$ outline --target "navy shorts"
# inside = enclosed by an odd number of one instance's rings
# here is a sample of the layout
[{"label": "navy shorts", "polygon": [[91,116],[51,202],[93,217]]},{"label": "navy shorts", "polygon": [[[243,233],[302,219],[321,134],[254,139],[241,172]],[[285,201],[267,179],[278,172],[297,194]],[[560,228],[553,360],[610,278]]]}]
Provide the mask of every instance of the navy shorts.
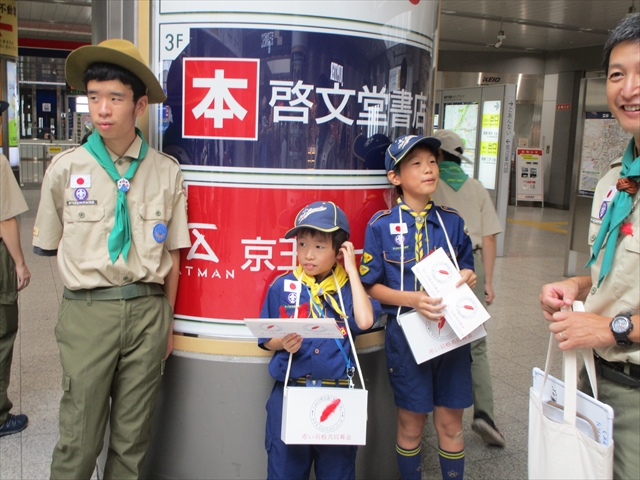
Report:
[{"label": "navy shorts", "polygon": [[[332,480],[336,479],[349,480],[355,480],[355,469],[357,446],[341,445],[286,445],[281,439],[281,431],[284,382],[276,382],[266,406],[267,414],[265,445],[268,456],[268,465],[267,480],[273,480],[308,479],[313,463],[316,480]],[[307,388],[302,386],[297,388]]]},{"label": "navy shorts", "polygon": [[385,345],[387,357],[387,368],[396,406],[415,413],[431,413],[435,406],[440,406],[455,409],[469,408],[473,404],[470,343],[419,365],[416,363],[402,330],[395,318],[391,317],[387,324]]}]

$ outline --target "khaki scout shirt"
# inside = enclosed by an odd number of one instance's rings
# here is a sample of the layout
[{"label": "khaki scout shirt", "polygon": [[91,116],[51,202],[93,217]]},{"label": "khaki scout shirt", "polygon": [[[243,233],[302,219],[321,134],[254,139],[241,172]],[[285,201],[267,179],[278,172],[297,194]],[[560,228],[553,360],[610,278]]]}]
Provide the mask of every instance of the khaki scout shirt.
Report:
[{"label": "khaki scout shirt", "polygon": [[[138,282],[162,284],[172,265],[169,251],[190,246],[182,172],[176,160],[151,148],[140,164],[131,182],[127,197],[131,228],[131,246],[126,264],[121,254],[113,264],[108,253],[107,241],[115,222],[117,188],[115,183],[104,169],[84,147],[77,147],[56,155],[44,176],[40,203],[34,228],[33,245],[44,250],[57,250],[58,266],[64,285],[71,290],[117,286]],[[119,173],[124,175],[133,158],[137,158],[141,145],[141,138],[136,138],[122,158],[109,151]],[[168,232],[163,243],[154,240],[153,230],[158,223],[166,224]],[[73,181],[77,182],[80,174],[88,195],[81,201],[75,195],[77,188],[71,187]]]},{"label": "khaki scout shirt", "polygon": [[[631,222],[634,235],[626,235],[620,231],[612,263],[612,267],[598,289],[598,279],[604,253],[604,245],[600,252],[598,258],[591,268],[592,287],[586,299],[585,306],[586,311],[609,317],[613,317],[619,313],[630,313],[634,315],[640,313],[640,219],[639,204],[640,196],[637,192],[632,198],[632,210],[629,216],[625,219],[624,223]],[[612,164],[612,168],[598,183],[594,196],[592,207],[588,240],[590,247],[594,243],[602,222],[599,213],[604,199],[610,187],[614,187],[620,175],[621,165],[619,161]],[[628,362],[640,365],[640,344],[634,343],[628,347],[611,346],[596,350],[601,357],[611,362]]]},{"label": "khaki scout shirt", "polygon": [[493,203],[487,191],[480,181],[469,177],[457,192],[441,179],[436,190],[432,196],[436,205],[452,207],[458,211],[464,220],[474,247],[482,247],[482,237],[502,233],[502,228]]},{"label": "khaki scout shirt", "polygon": [[20,188],[16,180],[8,160],[3,154],[0,154],[0,221],[4,221],[12,218],[28,210],[28,207]]}]

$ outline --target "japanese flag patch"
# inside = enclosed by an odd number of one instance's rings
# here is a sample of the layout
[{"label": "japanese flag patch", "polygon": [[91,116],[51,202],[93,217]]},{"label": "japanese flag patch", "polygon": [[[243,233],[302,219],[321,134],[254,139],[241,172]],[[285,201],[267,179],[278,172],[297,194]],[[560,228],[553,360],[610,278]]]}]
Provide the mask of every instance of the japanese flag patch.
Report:
[{"label": "japanese flag patch", "polygon": [[91,175],[87,174],[80,174],[78,175],[70,175],[70,188],[91,188]]},{"label": "japanese flag patch", "polygon": [[300,293],[301,289],[301,282],[297,281],[288,280],[284,282],[284,292]]},{"label": "japanese flag patch", "polygon": [[407,224],[405,223],[392,223],[388,226],[390,226],[390,234],[395,235],[400,234],[404,234],[408,232]]}]

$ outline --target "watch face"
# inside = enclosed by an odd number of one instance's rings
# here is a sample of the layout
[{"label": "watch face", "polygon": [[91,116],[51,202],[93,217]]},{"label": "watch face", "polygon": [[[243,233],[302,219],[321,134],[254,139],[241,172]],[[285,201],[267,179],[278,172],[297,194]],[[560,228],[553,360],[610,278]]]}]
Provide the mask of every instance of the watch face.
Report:
[{"label": "watch face", "polygon": [[612,330],[617,333],[624,333],[628,330],[630,321],[625,317],[615,317],[611,325]]}]

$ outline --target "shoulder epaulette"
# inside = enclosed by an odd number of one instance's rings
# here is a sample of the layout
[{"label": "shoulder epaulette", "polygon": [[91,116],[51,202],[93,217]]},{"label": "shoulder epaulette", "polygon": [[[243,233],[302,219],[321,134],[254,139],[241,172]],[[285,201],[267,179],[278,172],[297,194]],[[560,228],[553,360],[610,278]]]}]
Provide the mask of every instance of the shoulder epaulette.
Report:
[{"label": "shoulder epaulette", "polygon": [[170,155],[160,151],[157,151],[157,153],[171,160],[177,164],[180,165],[179,161],[174,157]]},{"label": "shoulder epaulette", "polygon": [[392,210],[383,210],[376,212],[371,219],[369,223],[369,225],[373,225],[376,221],[385,216],[390,214]]},{"label": "shoulder epaulette", "polygon": [[275,277],[269,285],[269,288],[273,286],[279,279],[287,275],[291,272],[285,272]]},{"label": "shoulder epaulette", "polygon": [[460,213],[455,209],[454,208],[442,205],[439,206],[439,207],[442,211],[455,214],[461,217]]},{"label": "shoulder epaulette", "polygon": [[70,148],[61,152],[53,157],[49,165],[50,166],[54,165],[57,162],[62,158],[68,154],[72,152],[73,152],[81,146],[76,146],[71,148]]}]

